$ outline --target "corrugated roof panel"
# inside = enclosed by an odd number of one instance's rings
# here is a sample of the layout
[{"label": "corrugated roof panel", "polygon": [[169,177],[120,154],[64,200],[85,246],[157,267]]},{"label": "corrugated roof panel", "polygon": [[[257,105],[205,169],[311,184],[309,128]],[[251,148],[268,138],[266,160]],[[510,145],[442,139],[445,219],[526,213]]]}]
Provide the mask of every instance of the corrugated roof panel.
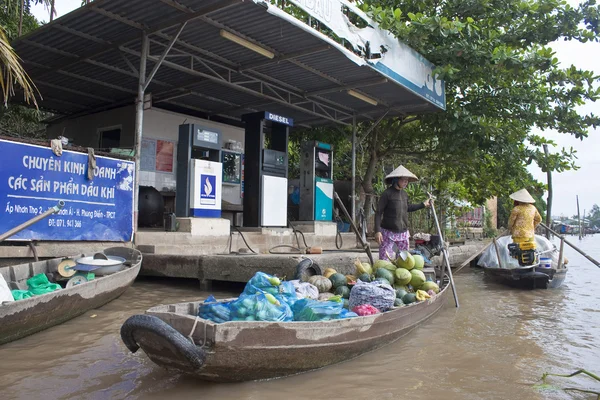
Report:
[{"label": "corrugated roof panel", "polygon": [[[83,101],[77,101],[77,92],[120,101],[136,98],[138,79],[135,74],[140,62],[141,34],[138,27],[144,26],[153,31],[159,26],[165,29],[150,34],[150,56],[159,58],[190,11],[206,10],[207,14],[190,20],[147,89],[158,99],[181,95],[168,103],[213,112],[238,116],[258,107],[264,107],[274,112],[314,123],[328,122],[331,115],[347,117],[349,110],[364,111],[375,117],[387,110],[384,104],[373,107],[347,94],[344,85],[383,80],[383,76],[372,68],[355,64],[340,50],[310,33],[274,15],[267,13],[265,8],[251,1],[239,2],[224,0],[181,0],[174,2],[155,0],[97,0],[90,4],[62,17],[15,42],[15,47],[31,77],[47,84],[43,89],[54,101],[44,100],[41,106],[59,110],[63,101],[63,113],[72,113],[74,106],[100,104],[103,100],[82,97]],[[412,104],[415,109],[435,109],[432,105],[392,81],[386,83],[357,89],[387,104]],[[221,36],[222,28],[275,53],[273,60]],[[302,101],[302,95],[324,89],[326,93]],[[147,63],[147,75],[154,68],[155,60]],[[319,102],[330,114],[321,111],[311,100]],[[300,100],[309,105],[305,111],[297,105]],[[243,88],[236,88],[226,81],[243,85]],[[323,115],[320,122],[313,109]],[[72,92],[57,90],[61,85]],[[293,59],[284,60],[292,54],[297,54]],[[198,94],[185,94],[187,89]],[[225,79],[216,79],[215,74]]]}]

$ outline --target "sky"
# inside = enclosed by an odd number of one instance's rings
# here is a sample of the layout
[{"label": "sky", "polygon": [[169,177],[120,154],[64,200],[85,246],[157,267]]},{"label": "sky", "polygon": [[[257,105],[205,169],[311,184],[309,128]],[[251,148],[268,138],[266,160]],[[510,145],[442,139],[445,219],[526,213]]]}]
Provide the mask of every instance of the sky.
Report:
[{"label": "sky", "polygon": [[[561,148],[574,148],[577,152],[576,164],[580,167],[578,170],[552,174],[553,187],[554,191],[552,211],[553,216],[561,216],[570,217],[577,214],[577,195],[579,199],[579,205],[581,214],[590,210],[594,204],[600,205],[600,129],[590,129],[588,136],[582,141],[568,135],[547,131],[537,133],[552,140],[556,143],[556,147],[548,146],[551,153],[559,152]],[[572,64],[581,69],[591,70],[600,76],[600,43],[580,43],[576,41],[559,41],[551,45],[562,66],[567,67]],[[55,6],[59,17],[81,6],[81,0],[57,0]],[[49,21],[49,12],[42,5],[35,5],[32,10],[33,15],[40,21]],[[580,113],[600,115],[600,102],[587,104],[580,108]],[[546,184],[547,178],[537,165],[529,166],[530,173],[539,181]],[[574,6],[580,2],[577,0],[568,0],[570,4]]]}]

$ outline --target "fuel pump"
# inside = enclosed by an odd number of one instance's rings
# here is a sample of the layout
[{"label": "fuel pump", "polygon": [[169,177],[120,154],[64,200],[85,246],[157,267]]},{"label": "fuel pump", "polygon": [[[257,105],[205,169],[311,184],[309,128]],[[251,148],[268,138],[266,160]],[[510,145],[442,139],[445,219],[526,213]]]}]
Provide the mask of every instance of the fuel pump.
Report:
[{"label": "fuel pump", "polygon": [[221,158],[221,147],[222,141],[220,132],[214,129],[205,128],[195,124],[184,124],[179,126],[179,137],[177,149],[176,217],[202,217],[219,218],[221,214],[222,167]]},{"label": "fuel pump", "polygon": [[324,143],[317,141],[309,141],[302,144],[301,149],[300,172],[300,190],[299,219],[302,221],[332,221],[333,197],[333,147],[329,144]]},{"label": "fuel pump", "polygon": [[242,118],[245,123],[244,183],[244,206],[243,223],[245,227],[278,227],[287,226],[288,166],[288,152],[287,154],[289,129],[293,124],[293,119],[267,112],[260,112],[244,115]]}]

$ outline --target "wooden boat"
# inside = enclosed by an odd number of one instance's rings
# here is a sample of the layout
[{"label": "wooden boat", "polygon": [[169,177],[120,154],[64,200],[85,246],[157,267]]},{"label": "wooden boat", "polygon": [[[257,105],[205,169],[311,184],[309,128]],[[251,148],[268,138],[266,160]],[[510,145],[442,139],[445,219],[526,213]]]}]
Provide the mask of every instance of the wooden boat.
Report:
[{"label": "wooden boat", "polygon": [[121,327],[121,337],[128,349],[134,353],[141,348],[155,364],[175,372],[188,374],[200,379],[219,382],[231,382],[277,378],[310,371],[351,359],[395,341],[437,312],[448,300],[450,290],[447,284],[438,295],[425,301],[398,308],[376,315],[318,322],[262,322],[232,321],[219,324],[197,317],[200,302],[193,302],[159,306],[149,309],[145,315],[133,315]]},{"label": "wooden boat", "polygon": [[[139,272],[142,260],[142,254],[137,250],[125,247],[115,247],[102,251],[105,255],[125,258],[124,269],[108,275],[96,276],[93,280],[49,293],[13,302],[3,302],[0,306],[0,344],[13,341],[64,322],[84,313],[89,310],[100,307],[118,297],[132,284]],[[0,268],[1,273],[11,289],[23,289],[28,278],[40,273],[55,274],[59,265],[65,258],[58,258],[48,260]],[[74,258],[85,257],[85,254]]]}]

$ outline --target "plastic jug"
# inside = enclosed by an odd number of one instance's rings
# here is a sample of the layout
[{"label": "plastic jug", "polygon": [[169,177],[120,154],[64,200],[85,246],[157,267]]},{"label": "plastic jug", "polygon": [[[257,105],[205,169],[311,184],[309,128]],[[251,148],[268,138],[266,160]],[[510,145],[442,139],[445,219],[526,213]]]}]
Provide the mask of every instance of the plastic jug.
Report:
[{"label": "plastic jug", "polygon": [[540,267],[543,268],[551,268],[552,264],[552,262],[551,258],[541,257],[540,260]]}]

